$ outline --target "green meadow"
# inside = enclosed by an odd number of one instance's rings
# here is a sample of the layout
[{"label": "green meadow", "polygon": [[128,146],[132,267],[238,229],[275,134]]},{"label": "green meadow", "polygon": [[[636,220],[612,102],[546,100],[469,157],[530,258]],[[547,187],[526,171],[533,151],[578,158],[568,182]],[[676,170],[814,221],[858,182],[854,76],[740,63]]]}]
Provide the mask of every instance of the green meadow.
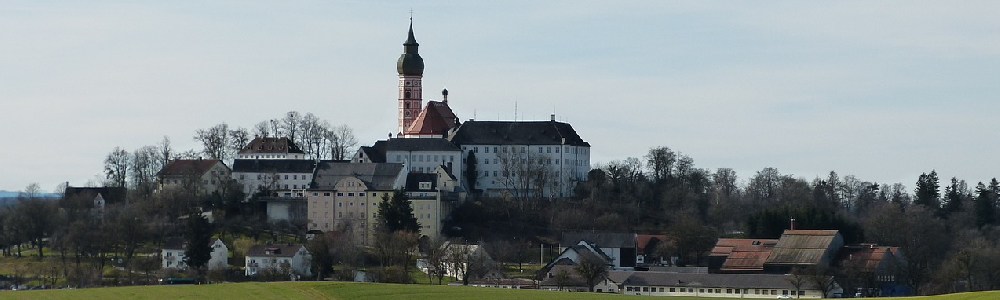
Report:
[{"label": "green meadow", "polygon": [[[471,299],[494,300],[508,300],[543,299],[559,300],[618,299],[624,297],[634,299],[650,298],[647,296],[631,296],[614,294],[580,293],[450,286],[382,284],[343,282],[277,282],[265,283],[253,282],[204,285],[170,285],[51,290],[7,291],[0,292],[0,299],[104,300],[110,299],[163,300],[183,299],[234,300],[267,299],[288,300],[306,300],[327,299],[350,300],[358,299],[373,300],[462,300]],[[922,297],[890,298],[884,299],[919,300],[983,300],[1000,299],[1000,291],[964,293]],[[712,299],[719,298],[670,297],[664,299],[677,300]]]}]

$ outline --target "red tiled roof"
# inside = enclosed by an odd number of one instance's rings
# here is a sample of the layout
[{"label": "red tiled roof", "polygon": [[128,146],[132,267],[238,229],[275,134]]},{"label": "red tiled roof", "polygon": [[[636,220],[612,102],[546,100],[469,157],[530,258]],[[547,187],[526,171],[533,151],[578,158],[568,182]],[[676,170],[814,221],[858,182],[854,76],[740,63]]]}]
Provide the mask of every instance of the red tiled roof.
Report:
[{"label": "red tiled roof", "polygon": [[730,254],[736,249],[742,249],[739,251],[760,251],[758,249],[764,247],[768,249],[772,248],[779,241],[776,239],[746,239],[724,238],[719,238],[716,245],[712,250],[710,255],[719,255],[724,256]]},{"label": "red tiled roof", "polygon": [[663,242],[667,241],[666,235],[656,235],[640,234],[636,234],[636,241],[638,254],[644,254],[644,250],[648,245],[655,237],[659,242]]},{"label": "red tiled roof", "polygon": [[778,241],[777,239],[742,239],[720,238],[710,255],[715,256],[724,256],[726,259],[721,266],[719,270],[728,271],[763,270],[763,266]]},{"label": "red tiled roof", "polygon": [[457,118],[446,102],[433,101],[429,101],[424,109],[418,115],[411,125],[404,131],[404,135],[439,135],[443,136],[452,128],[456,127]]},{"label": "red tiled roof", "polygon": [[191,175],[200,176],[209,171],[217,163],[221,163],[221,160],[207,159],[196,159],[192,160],[173,160],[157,173],[157,176],[189,176]]},{"label": "red tiled roof", "polygon": [[892,256],[892,247],[878,246],[868,244],[864,245],[844,247],[838,255],[837,261],[842,267],[845,263],[852,262],[861,262],[865,272],[871,272],[876,271],[883,260],[888,256]]}]

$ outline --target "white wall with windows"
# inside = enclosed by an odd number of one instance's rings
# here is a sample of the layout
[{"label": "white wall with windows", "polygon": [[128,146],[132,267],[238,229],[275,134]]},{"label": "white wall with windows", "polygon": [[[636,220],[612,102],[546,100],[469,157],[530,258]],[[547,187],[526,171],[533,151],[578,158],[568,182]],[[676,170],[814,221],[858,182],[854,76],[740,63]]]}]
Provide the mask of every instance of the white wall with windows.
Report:
[{"label": "white wall with windows", "polygon": [[548,169],[551,173],[554,184],[548,189],[541,192],[544,197],[567,197],[571,195],[576,182],[585,181],[590,170],[590,146],[560,145],[462,145],[462,160],[465,164],[462,170],[463,177],[472,161],[468,161],[469,153],[475,153],[477,178],[476,186],[466,188],[483,190],[487,196],[500,196],[509,188],[505,182],[504,178],[510,175],[504,173],[503,161],[518,160],[522,163],[537,164]]}]

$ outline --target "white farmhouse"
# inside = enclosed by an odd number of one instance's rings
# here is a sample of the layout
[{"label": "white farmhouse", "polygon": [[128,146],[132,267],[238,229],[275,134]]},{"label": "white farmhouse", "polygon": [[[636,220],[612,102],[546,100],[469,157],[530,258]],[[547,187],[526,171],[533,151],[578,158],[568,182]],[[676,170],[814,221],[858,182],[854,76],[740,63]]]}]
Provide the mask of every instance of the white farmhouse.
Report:
[{"label": "white farmhouse", "polygon": [[[161,268],[174,268],[182,270],[188,269],[184,261],[185,257],[185,253],[188,243],[184,238],[169,238],[165,243],[161,252],[162,263]],[[218,238],[213,238],[209,244],[212,249],[210,261],[205,266],[210,270],[219,270],[228,268],[228,247]]]},{"label": "white farmhouse", "polygon": [[284,244],[280,245],[254,245],[249,248],[245,257],[245,276],[253,276],[267,269],[269,269],[301,276],[311,276],[310,264],[311,264],[311,255],[303,244]]}]

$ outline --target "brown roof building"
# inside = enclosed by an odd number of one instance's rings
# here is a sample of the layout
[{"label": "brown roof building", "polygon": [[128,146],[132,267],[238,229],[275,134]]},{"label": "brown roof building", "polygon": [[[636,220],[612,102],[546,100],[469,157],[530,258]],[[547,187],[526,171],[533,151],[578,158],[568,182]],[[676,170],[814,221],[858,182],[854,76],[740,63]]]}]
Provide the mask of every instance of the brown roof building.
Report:
[{"label": "brown roof building", "polygon": [[789,273],[794,267],[807,267],[820,265],[829,266],[837,253],[844,245],[844,240],[837,230],[785,230],[763,265],[766,273]]},{"label": "brown roof building", "polygon": [[[450,130],[455,128],[459,125],[457,117],[449,106],[447,100],[442,101],[428,101],[424,109],[418,114],[416,118],[404,132],[403,136],[409,138],[423,137],[430,138],[445,138]],[[447,97],[447,90],[444,90],[445,97]]]},{"label": "brown roof building", "polygon": [[217,191],[226,183],[230,180],[231,169],[220,160],[212,159],[183,159],[172,161],[157,173],[157,176],[160,181],[160,190],[164,189],[183,188],[202,193],[210,194]]},{"label": "brown roof building", "polygon": [[286,137],[259,137],[259,135],[239,151],[237,157],[239,159],[305,159],[305,153],[293,141]]},{"label": "brown roof building", "polygon": [[765,263],[775,245],[778,243],[778,239],[744,239],[720,238],[715,246],[712,250],[709,256],[709,267],[713,272],[722,273],[759,273],[763,272]]}]

